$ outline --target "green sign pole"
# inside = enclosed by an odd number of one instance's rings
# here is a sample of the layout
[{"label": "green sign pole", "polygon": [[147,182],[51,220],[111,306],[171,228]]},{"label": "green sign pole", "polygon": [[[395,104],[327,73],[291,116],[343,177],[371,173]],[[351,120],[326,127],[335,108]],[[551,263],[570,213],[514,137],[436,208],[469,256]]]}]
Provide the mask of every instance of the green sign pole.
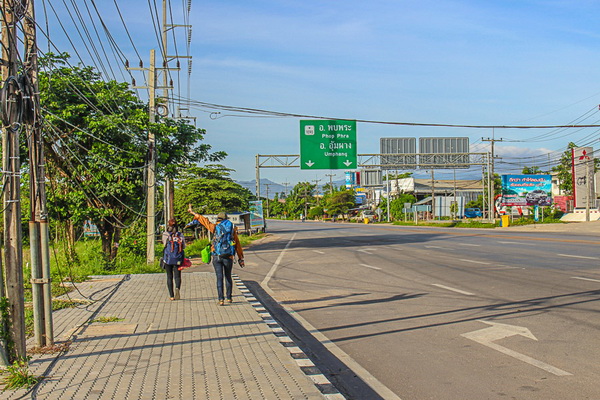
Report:
[{"label": "green sign pole", "polygon": [[357,169],[356,121],[340,120],[302,120],[300,123],[300,165],[301,169]]}]

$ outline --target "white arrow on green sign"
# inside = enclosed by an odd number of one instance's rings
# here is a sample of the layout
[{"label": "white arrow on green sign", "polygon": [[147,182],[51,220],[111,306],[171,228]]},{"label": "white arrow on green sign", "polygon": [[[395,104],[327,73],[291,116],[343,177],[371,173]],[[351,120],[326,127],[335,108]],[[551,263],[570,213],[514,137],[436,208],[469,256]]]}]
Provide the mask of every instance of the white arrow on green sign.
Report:
[{"label": "white arrow on green sign", "polygon": [[300,169],[357,169],[356,127],[356,121],[342,120],[302,120],[300,123]]}]

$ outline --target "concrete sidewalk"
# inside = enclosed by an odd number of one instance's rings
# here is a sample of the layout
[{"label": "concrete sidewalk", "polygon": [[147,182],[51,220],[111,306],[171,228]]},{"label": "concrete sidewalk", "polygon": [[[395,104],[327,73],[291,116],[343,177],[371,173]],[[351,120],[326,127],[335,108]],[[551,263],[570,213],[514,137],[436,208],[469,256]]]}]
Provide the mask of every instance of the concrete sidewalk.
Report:
[{"label": "concrete sidewalk", "polygon": [[[88,282],[77,284],[78,291],[70,292],[70,297],[93,301],[90,305],[56,311],[54,317],[56,342],[66,348],[60,353],[33,356],[29,368],[34,374],[46,377],[32,390],[7,391],[0,394],[1,399],[31,398],[36,399],[294,399],[344,399],[277,324],[237,278],[234,287],[234,304],[217,305],[214,272],[188,272],[183,274],[182,299],[174,302],[168,299],[165,274],[135,275],[98,277]],[[99,323],[101,317],[120,321]]]}]

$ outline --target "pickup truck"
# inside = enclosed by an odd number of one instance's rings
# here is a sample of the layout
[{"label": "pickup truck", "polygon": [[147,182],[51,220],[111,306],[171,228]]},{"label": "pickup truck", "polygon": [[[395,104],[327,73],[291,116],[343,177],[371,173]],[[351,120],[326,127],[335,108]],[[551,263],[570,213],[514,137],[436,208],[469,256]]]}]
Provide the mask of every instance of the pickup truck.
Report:
[{"label": "pickup truck", "polygon": [[465,208],[464,217],[467,218],[475,218],[482,217],[482,213],[480,209],[478,208],[467,208],[466,210]]}]

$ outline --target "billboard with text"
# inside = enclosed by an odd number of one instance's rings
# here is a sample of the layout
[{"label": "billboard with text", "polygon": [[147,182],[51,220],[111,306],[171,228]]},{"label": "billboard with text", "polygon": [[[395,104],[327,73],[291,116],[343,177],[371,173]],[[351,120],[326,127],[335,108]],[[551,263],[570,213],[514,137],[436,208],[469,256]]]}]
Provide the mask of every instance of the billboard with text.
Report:
[{"label": "billboard with text", "polygon": [[552,188],[551,175],[502,175],[502,200],[501,204],[504,206],[548,206],[552,205]]},{"label": "billboard with text", "polygon": [[265,228],[263,209],[262,201],[250,201],[250,224],[251,228]]}]

